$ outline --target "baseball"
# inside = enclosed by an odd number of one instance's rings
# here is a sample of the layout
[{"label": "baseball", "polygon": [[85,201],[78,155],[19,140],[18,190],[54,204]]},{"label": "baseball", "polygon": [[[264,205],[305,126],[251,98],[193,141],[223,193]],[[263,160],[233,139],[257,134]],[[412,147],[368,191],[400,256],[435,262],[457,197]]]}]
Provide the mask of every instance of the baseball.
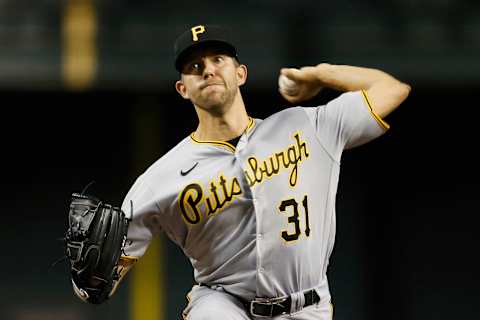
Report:
[{"label": "baseball", "polygon": [[295,81],[292,80],[286,76],[282,74],[279,76],[278,83],[279,87],[282,92],[290,96],[293,96],[297,94],[299,89]]}]

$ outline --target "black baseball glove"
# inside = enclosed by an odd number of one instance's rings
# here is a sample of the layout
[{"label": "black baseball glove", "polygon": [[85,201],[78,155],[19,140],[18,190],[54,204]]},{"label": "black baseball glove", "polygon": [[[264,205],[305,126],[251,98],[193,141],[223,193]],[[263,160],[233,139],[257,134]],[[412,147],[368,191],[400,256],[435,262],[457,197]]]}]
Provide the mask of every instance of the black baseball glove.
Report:
[{"label": "black baseball glove", "polygon": [[66,255],[69,260],[73,287],[76,294],[83,300],[91,303],[98,304],[108,299],[115,282],[119,277],[119,260],[124,248],[129,221],[121,209],[107,204],[92,196],[73,192],[71,200],[68,217],[68,229],[66,233]]}]

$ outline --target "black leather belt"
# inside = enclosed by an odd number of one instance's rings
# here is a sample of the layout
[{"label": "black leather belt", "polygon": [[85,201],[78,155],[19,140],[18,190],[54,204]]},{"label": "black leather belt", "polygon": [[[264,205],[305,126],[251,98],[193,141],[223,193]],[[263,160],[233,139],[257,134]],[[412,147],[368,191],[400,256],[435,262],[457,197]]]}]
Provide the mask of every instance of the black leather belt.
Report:
[{"label": "black leather belt", "polygon": [[[292,300],[290,296],[286,298],[275,298],[271,299],[257,298],[249,302],[245,303],[245,306],[252,316],[261,317],[274,317],[279,315],[288,314],[290,313]],[[319,302],[320,298],[315,290],[311,289],[304,292],[305,302],[304,307],[306,307]]]}]

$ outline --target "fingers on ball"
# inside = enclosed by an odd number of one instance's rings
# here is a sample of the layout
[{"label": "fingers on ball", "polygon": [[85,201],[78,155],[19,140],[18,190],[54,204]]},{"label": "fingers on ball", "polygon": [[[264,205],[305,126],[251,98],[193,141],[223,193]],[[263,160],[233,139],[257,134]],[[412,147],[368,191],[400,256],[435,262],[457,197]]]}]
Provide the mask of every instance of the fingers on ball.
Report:
[{"label": "fingers on ball", "polygon": [[298,88],[299,90],[297,83],[286,76],[282,74],[279,77],[278,83],[280,91],[288,95],[294,95],[298,92]]}]

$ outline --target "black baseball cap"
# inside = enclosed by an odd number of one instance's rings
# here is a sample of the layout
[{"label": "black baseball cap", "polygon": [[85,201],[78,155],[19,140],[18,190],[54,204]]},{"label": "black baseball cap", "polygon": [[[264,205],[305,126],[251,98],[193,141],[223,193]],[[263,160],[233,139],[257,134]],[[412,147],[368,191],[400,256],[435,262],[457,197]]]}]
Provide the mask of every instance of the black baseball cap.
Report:
[{"label": "black baseball cap", "polygon": [[210,47],[217,48],[223,51],[227,54],[237,59],[238,60],[236,47],[232,43],[230,30],[226,28],[216,25],[198,25],[190,28],[180,35],[176,40],[174,45],[175,65],[177,71],[181,72],[184,61],[190,53],[199,48]]}]

